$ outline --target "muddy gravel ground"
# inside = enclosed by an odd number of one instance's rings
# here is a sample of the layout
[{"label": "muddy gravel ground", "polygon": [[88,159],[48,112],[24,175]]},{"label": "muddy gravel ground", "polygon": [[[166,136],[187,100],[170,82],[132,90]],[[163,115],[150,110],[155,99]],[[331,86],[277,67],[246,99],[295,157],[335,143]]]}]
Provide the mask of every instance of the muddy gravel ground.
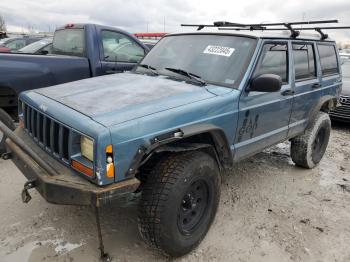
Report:
[{"label": "muddy gravel ground", "polygon": [[[274,261],[278,262],[289,261],[350,261],[350,126],[338,124],[333,127],[330,144],[325,156],[319,166],[312,170],[307,170],[296,167],[289,158],[289,143],[282,143],[236,165],[234,169],[223,176],[221,200],[219,210],[215,220],[205,239],[192,253],[175,261]],[[99,261],[94,213],[90,208],[69,206],[58,206],[46,203],[37,192],[32,191],[33,200],[28,204],[22,204],[20,194],[25,179],[11,162],[0,160],[0,262],[34,261]],[[138,234],[137,221],[137,197],[128,203],[115,203],[102,209],[102,227],[106,248],[112,257],[112,261],[164,261],[171,260],[145,245]]]}]

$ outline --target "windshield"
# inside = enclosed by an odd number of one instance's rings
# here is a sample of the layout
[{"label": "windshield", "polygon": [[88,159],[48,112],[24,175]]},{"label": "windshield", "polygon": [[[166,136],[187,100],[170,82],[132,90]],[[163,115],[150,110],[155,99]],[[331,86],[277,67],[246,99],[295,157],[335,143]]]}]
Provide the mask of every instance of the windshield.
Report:
[{"label": "windshield", "polygon": [[84,37],[84,30],[82,29],[65,29],[63,30],[59,30],[55,32],[53,43],[53,48],[52,50],[53,54],[71,55],[74,56],[84,56],[84,42],[85,44]]},{"label": "windshield", "polygon": [[52,42],[52,39],[42,39],[22,48],[19,50],[18,50],[19,52],[28,53],[35,53],[39,50],[47,45]]},{"label": "windshield", "polygon": [[[157,69],[159,74],[170,74],[166,68],[172,68],[184,70],[199,77],[209,83],[233,87],[237,88],[252,55],[256,43],[255,39],[245,37],[222,35],[211,35],[200,34],[196,35],[176,35],[163,38],[149,53],[142,61],[141,63]],[[144,70],[139,66],[137,70]]]}]

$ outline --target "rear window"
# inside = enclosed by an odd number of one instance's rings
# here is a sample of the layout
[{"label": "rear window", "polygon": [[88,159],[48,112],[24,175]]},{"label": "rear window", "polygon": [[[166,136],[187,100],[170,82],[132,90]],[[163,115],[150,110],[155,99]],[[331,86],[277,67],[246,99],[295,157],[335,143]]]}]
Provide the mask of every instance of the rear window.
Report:
[{"label": "rear window", "polygon": [[315,61],[314,56],[313,45],[311,44],[293,44],[293,56],[295,71],[295,80],[298,81],[304,80],[312,78],[316,78]]},{"label": "rear window", "polygon": [[62,30],[59,30],[55,32],[55,34],[53,42],[53,53],[56,54],[68,55],[77,56],[84,56],[85,54],[84,37],[84,33],[83,29],[66,29]]},{"label": "rear window", "polygon": [[330,75],[339,73],[338,64],[337,60],[335,47],[332,45],[324,45],[318,44],[318,49],[320,57],[321,67],[323,76],[324,75]]}]

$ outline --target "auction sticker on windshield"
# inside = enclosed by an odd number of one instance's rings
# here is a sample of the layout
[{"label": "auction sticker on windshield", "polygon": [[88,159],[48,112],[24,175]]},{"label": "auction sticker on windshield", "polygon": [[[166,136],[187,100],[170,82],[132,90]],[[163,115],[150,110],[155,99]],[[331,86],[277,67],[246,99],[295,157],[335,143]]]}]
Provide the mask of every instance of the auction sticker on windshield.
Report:
[{"label": "auction sticker on windshield", "polygon": [[212,45],[208,45],[204,51],[203,53],[217,55],[223,56],[230,57],[235,50],[236,49],[228,47]]}]

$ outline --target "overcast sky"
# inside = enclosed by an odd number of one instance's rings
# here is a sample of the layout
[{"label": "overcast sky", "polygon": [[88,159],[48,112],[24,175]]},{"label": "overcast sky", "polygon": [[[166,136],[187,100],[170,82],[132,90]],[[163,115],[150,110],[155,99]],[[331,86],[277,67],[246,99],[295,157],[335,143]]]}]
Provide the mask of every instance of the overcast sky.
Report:
[{"label": "overcast sky", "polygon": [[[36,29],[46,31],[52,30],[56,27],[68,23],[96,23],[120,27],[132,32],[162,32],[165,28],[165,32],[173,32],[183,30],[179,25],[183,23],[209,23],[216,21],[253,22],[251,23],[300,20],[323,19],[338,19],[342,25],[350,25],[350,0],[292,0],[244,0],[240,1],[228,0],[218,0],[214,1],[196,0],[187,1],[179,0],[90,0],[0,0],[0,13],[5,19],[9,31],[22,31],[30,26]],[[329,32],[330,35],[342,40],[350,39],[350,30],[345,30],[341,33],[336,33]]]}]

